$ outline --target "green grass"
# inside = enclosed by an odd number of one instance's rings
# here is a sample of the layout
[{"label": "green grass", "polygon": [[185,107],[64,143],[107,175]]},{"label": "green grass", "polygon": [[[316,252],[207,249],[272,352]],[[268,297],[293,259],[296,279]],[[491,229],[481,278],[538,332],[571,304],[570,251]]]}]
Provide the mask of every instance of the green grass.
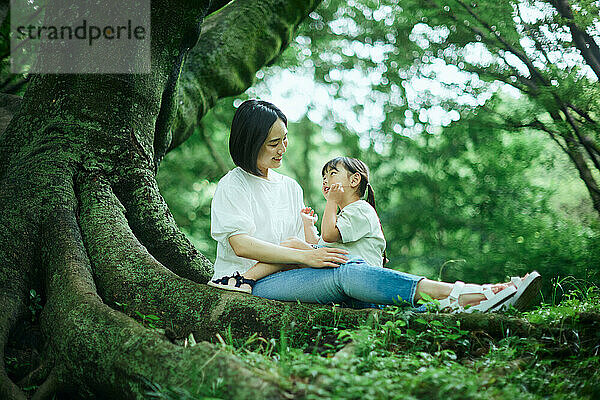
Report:
[{"label": "green grass", "polygon": [[[219,342],[223,350],[236,354],[251,366],[276,374],[281,378],[282,385],[290,390],[294,398],[317,399],[519,399],[600,399],[600,337],[598,325],[585,332],[587,340],[578,340],[584,333],[576,331],[574,316],[583,311],[596,312],[600,309],[600,291],[596,285],[579,285],[564,292],[560,302],[545,304],[532,311],[521,314],[513,309],[512,313],[536,323],[547,323],[564,328],[568,335],[538,339],[513,337],[495,340],[482,332],[469,332],[458,326],[445,326],[437,321],[429,323],[422,319],[412,320],[411,324],[426,325],[425,329],[414,330],[402,319],[351,329],[339,327],[316,327],[315,342],[295,347],[286,333],[282,332],[279,338],[269,340],[254,336],[243,343],[236,340],[224,331]],[[203,398],[186,395],[155,391],[154,398]],[[213,398],[227,398],[216,389],[204,394]],[[559,291],[566,286],[567,281],[559,281],[555,286]],[[391,314],[397,313],[397,309],[389,308]]]}]

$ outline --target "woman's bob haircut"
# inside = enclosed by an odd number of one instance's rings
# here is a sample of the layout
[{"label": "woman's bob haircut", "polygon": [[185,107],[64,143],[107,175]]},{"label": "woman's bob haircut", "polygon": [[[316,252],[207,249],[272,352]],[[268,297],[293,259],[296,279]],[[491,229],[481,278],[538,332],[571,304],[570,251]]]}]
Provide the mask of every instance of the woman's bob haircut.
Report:
[{"label": "woman's bob haircut", "polygon": [[255,99],[251,99],[242,103],[236,111],[232,123],[229,144],[229,149],[233,162],[247,172],[257,176],[263,176],[257,166],[257,160],[260,149],[265,141],[272,126],[278,118],[287,126],[287,118],[279,108],[269,102]]}]

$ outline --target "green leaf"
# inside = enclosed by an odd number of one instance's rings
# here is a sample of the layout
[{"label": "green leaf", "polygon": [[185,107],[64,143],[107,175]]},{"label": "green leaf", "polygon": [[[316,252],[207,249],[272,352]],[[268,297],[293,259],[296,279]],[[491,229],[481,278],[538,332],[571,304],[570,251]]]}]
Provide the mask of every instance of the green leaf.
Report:
[{"label": "green leaf", "polygon": [[434,302],[434,299],[430,297],[430,296],[425,293],[419,293],[422,299],[426,301],[427,302]]}]

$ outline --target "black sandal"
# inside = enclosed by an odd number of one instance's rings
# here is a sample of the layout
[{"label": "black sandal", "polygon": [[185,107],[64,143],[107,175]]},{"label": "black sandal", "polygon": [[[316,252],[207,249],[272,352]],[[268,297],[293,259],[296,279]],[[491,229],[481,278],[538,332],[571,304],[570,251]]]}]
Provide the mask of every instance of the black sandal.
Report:
[{"label": "black sandal", "polygon": [[[225,276],[221,278],[207,282],[209,286],[220,288],[225,290],[236,291],[250,294],[256,282],[256,280],[244,278],[237,270],[234,275],[230,276]],[[250,287],[242,287],[242,285],[247,285]]]}]

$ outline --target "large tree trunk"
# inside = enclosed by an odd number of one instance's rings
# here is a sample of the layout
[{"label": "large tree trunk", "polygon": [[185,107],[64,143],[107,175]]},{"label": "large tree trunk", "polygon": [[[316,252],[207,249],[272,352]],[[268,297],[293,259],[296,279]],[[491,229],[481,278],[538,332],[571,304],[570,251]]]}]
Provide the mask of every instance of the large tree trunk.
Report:
[{"label": "large tree trunk", "polygon": [[[0,135],[0,371],[0,398],[23,399],[28,396],[7,376],[4,364],[5,346],[13,330],[22,330],[31,288],[42,295],[40,364],[20,385],[40,385],[34,397],[43,399],[61,391],[74,392],[79,396],[98,395],[108,398],[142,398],[151,384],[185,389],[198,394],[198,381],[187,378],[190,370],[202,375],[207,388],[219,377],[223,379],[219,391],[235,398],[255,397],[276,398],[284,395],[276,380],[264,373],[257,375],[252,369],[207,343],[186,349],[171,342],[194,331],[197,337],[207,339],[224,326],[220,313],[230,313],[249,329],[272,320],[287,323],[281,315],[264,313],[265,321],[253,321],[247,313],[236,315],[235,307],[226,307],[230,295],[204,286],[212,271],[211,263],[193,247],[177,227],[157,187],[155,171],[166,150],[180,144],[218,98],[243,92],[251,84],[255,72],[275,58],[289,42],[296,27],[320,1],[239,0],[230,4],[203,23],[204,16],[226,5],[227,1],[152,1],[152,70],[147,75],[33,75],[23,100],[3,95],[0,123],[11,122]],[[193,119],[181,119],[173,131],[178,81],[186,55],[188,59],[184,93],[188,108],[183,111]],[[132,318],[138,313],[161,315],[160,325],[168,328],[167,332],[147,329]],[[269,302],[252,299],[252,305],[269,308]],[[197,51],[188,56],[189,49],[199,42]],[[198,42],[201,26],[205,32]]]}]

